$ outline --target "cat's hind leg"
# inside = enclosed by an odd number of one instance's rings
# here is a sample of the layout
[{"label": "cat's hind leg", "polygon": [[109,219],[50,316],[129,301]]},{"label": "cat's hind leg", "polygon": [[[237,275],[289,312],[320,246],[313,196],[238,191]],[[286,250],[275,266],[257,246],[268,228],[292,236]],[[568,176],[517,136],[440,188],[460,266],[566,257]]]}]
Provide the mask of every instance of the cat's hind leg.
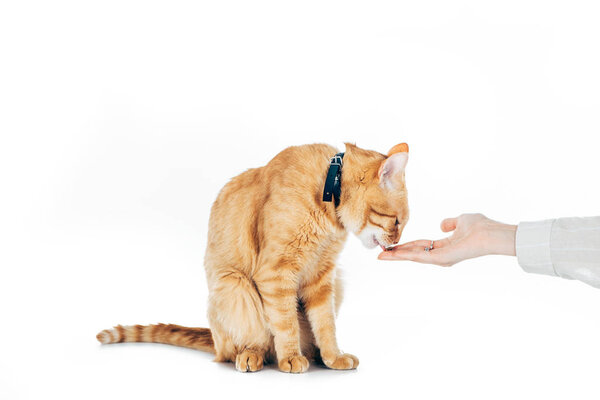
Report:
[{"label": "cat's hind leg", "polygon": [[213,279],[209,301],[209,310],[208,315],[215,343],[216,361],[234,362],[237,370],[244,372],[252,372],[262,369],[263,365],[270,357],[272,345],[272,336],[265,321],[262,301],[253,281],[243,273],[237,270],[222,271],[223,272]]}]

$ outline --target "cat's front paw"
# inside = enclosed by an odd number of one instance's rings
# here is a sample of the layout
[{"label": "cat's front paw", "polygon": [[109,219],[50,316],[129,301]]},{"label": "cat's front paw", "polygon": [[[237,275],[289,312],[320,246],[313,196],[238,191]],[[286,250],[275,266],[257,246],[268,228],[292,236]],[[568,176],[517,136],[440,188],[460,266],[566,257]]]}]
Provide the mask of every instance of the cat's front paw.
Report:
[{"label": "cat's front paw", "polygon": [[359,361],[357,357],[351,354],[344,354],[338,355],[333,358],[327,359],[323,359],[323,363],[328,367],[332,369],[344,370],[355,369],[359,365]]},{"label": "cat's front paw", "polygon": [[241,353],[236,356],[236,360],[235,365],[237,370],[241,372],[253,372],[261,370],[263,367],[263,361],[264,363],[263,355],[255,351],[247,349]]},{"label": "cat's front paw", "polygon": [[303,356],[297,355],[299,356],[293,356],[281,359],[278,364],[279,368],[282,372],[296,373],[300,373],[304,372],[308,369],[309,363],[307,358]]}]

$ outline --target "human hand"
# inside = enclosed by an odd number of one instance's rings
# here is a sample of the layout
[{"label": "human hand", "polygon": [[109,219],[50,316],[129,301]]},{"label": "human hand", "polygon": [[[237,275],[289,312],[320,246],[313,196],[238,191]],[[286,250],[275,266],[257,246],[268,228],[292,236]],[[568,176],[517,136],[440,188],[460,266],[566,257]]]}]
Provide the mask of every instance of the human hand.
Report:
[{"label": "human hand", "polygon": [[515,256],[515,238],[517,226],[504,224],[490,219],[481,214],[463,214],[456,218],[449,218],[442,221],[440,229],[444,232],[453,232],[452,236],[439,240],[433,241],[433,249],[425,252],[425,248],[431,246],[432,240],[419,240],[401,244],[379,254],[378,259],[383,260],[407,260],[443,266],[450,266],[467,259],[494,254]]}]

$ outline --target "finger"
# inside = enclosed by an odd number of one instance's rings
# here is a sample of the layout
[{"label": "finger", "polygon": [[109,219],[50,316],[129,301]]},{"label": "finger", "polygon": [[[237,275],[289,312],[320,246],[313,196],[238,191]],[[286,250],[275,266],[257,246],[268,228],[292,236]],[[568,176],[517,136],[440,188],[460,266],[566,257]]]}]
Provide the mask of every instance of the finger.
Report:
[{"label": "finger", "polygon": [[400,248],[380,253],[378,257],[381,260],[406,260],[421,263],[438,265],[443,266],[449,265],[446,259],[447,252],[443,249],[425,251],[423,247],[419,246],[411,246],[413,247]]},{"label": "finger", "polygon": [[392,250],[382,252],[378,257],[379,259],[384,260],[405,260],[421,262],[426,262],[425,260],[430,259],[431,251],[425,251],[425,247],[418,245],[413,246],[401,248],[397,247]]},{"label": "finger", "polygon": [[396,247],[392,250],[384,251],[378,255],[378,259],[383,260],[405,260],[414,261],[419,256],[417,252],[424,252],[424,248],[420,246],[412,246],[408,247]]},{"label": "finger", "polygon": [[441,230],[444,232],[449,232],[455,230],[457,225],[457,218],[446,218],[448,219],[444,219],[441,223]]},{"label": "finger", "polygon": [[393,247],[393,249],[398,248],[404,248],[408,247],[417,246],[427,247],[431,244],[431,240],[427,239],[420,239],[422,240],[417,240],[409,242],[403,243]]},{"label": "finger", "polygon": [[448,238],[433,241],[428,239],[425,239],[408,242],[392,247],[386,251],[392,251],[395,249],[403,249],[410,248],[415,246],[419,246],[423,249],[427,247],[427,248],[431,246],[433,242],[433,248],[443,248],[449,244]]}]

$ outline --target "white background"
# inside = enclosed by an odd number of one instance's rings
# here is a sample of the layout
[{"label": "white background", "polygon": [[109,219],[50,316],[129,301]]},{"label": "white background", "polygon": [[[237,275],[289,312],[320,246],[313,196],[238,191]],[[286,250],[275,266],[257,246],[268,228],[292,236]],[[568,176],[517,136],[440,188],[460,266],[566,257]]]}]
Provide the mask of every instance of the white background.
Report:
[{"label": "white background", "polygon": [[231,364],[215,364],[209,354],[162,345],[142,344],[99,346],[94,334],[115,324],[166,322],[205,327],[207,290],[202,264],[210,205],[226,180],[248,168],[261,166],[286,146],[323,141],[343,148],[345,140],[383,153],[396,143],[407,141],[412,151],[407,173],[412,216],[402,240],[438,237],[441,218],[476,211],[509,223],[562,216],[597,215],[600,196],[597,179],[600,93],[600,8],[595,1],[320,1],[158,2],[112,1],[3,1],[0,6],[0,325],[0,399],[12,399],[203,398],[397,398],[414,399],[598,398],[600,291],[582,283],[524,273],[513,258],[493,257],[468,261],[449,269],[399,262],[380,262],[352,236],[339,260],[347,281],[347,296],[338,320],[339,344],[362,360],[358,371],[342,372],[313,367],[304,375],[284,375],[272,367],[255,374],[238,374]]}]

